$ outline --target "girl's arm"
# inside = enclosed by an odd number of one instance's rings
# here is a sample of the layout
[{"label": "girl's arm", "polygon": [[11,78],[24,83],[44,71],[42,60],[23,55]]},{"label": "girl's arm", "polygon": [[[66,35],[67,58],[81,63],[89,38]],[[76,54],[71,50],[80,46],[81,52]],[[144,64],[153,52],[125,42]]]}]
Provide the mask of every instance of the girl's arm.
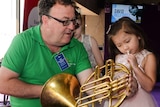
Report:
[{"label": "girl's arm", "polygon": [[91,41],[92,46],[91,46],[93,54],[97,63],[99,66],[103,66],[104,64],[102,55],[99,49],[97,41],[92,37],[91,38],[90,37]]},{"label": "girl's arm", "polygon": [[138,81],[143,89],[147,91],[148,92],[152,91],[153,88],[156,82],[156,71],[157,69],[156,58],[154,54],[150,54],[146,56],[142,63],[142,68],[139,67],[136,59],[135,56],[130,54],[128,58],[128,60],[130,63],[132,67],[133,71],[134,71]]}]

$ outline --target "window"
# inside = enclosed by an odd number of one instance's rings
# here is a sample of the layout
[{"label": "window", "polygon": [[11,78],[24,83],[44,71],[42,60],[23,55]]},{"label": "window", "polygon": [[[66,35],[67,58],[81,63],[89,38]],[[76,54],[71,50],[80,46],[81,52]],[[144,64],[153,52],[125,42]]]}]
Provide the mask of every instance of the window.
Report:
[{"label": "window", "polygon": [[0,20],[0,60],[3,57],[9,46],[13,38],[16,34],[16,0],[3,0],[3,1],[1,0],[0,3],[0,11],[1,15]]}]

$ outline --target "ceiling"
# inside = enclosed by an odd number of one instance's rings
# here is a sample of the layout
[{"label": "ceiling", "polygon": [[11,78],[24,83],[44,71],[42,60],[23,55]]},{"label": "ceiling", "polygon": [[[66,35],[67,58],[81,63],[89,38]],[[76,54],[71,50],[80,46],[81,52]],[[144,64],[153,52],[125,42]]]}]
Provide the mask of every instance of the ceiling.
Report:
[{"label": "ceiling", "polygon": [[85,7],[82,5],[76,2],[76,4],[80,9],[80,13],[83,15],[90,15],[97,16],[98,14],[91,10],[86,7]]},{"label": "ceiling", "polygon": [[78,8],[79,6],[81,10],[81,14],[84,15],[98,15],[99,13],[101,8],[104,8],[104,6],[102,7],[101,5],[105,5],[105,0],[75,0],[77,4]]}]

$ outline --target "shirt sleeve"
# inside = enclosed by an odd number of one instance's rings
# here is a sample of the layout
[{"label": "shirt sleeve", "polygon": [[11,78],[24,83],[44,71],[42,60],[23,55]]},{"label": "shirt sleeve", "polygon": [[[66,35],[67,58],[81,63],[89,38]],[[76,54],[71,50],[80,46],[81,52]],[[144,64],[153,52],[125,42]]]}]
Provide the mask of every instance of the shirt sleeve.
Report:
[{"label": "shirt sleeve", "polygon": [[22,36],[18,35],[16,36],[15,36],[10,45],[4,57],[2,62],[2,66],[3,66],[9,69],[18,73],[20,73],[22,70],[25,63],[25,61],[27,50],[25,47],[26,47],[25,45],[24,38]]},{"label": "shirt sleeve", "polygon": [[91,68],[91,63],[90,63],[88,55],[86,50],[83,45],[80,47],[79,53],[77,54],[79,54],[78,57],[77,63],[76,66],[77,64],[76,70],[77,68],[76,72],[77,70],[77,74],[82,71],[87,69]]}]

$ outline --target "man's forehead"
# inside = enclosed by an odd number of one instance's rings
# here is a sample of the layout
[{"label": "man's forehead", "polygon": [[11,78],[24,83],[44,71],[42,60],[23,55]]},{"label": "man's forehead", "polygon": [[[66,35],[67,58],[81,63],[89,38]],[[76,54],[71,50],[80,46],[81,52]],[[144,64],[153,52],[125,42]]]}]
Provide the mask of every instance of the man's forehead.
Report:
[{"label": "man's forehead", "polygon": [[67,16],[71,16],[75,17],[75,11],[74,7],[73,7],[70,5],[64,6],[66,5],[55,4],[57,5],[55,5],[51,8],[50,13],[58,16],[59,15],[63,15],[67,17]]}]

